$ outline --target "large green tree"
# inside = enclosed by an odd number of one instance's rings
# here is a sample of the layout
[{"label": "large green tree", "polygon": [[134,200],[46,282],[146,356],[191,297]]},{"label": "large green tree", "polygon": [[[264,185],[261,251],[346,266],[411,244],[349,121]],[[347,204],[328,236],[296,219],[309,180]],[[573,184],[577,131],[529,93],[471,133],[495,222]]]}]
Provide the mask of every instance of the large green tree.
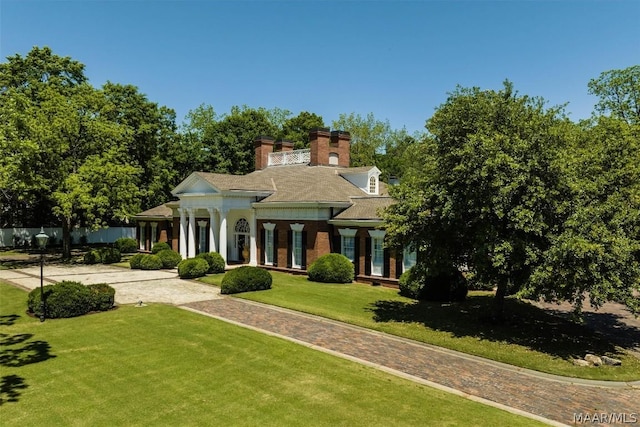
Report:
[{"label": "large green tree", "polygon": [[610,113],[612,117],[623,120],[628,124],[640,124],[640,64],[623,69],[616,69],[603,72],[598,78],[593,79],[588,83],[589,93],[598,97],[599,101],[596,105],[596,111],[602,114]]},{"label": "large green tree", "polygon": [[24,58],[19,55],[8,57],[8,62],[0,64],[0,115],[2,134],[0,141],[0,186],[5,194],[13,195],[21,200],[25,210],[31,212],[40,209],[53,213],[63,229],[63,254],[70,257],[71,231],[75,226],[85,225],[96,228],[114,220],[123,221],[139,210],[139,191],[137,185],[142,170],[136,165],[131,163],[127,148],[133,145],[135,129],[112,119],[114,105],[105,92],[89,85],[83,73],[84,65],[70,58],[56,56],[50,49],[36,47]]},{"label": "large green tree", "polygon": [[497,91],[458,87],[427,122],[429,137],[412,147],[406,171],[400,184],[390,190],[399,202],[385,213],[390,244],[411,246],[419,250],[419,262],[426,263],[431,271],[465,266],[473,270],[480,279],[497,287],[494,317],[502,318],[504,297],[525,285],[548,245],[545,236],[554,224],[555,202],[560,196],[560,172],[555,161],[571,125],[558,109],[544,109],[544,100],[517,95],[510,82],[505,82],[503,90]]}]

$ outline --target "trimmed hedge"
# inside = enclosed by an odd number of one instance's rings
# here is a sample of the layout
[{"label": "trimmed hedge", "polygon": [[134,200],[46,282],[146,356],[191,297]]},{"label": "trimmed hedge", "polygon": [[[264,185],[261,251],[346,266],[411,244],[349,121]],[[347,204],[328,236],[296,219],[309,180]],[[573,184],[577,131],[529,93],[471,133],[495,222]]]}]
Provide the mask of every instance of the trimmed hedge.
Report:
[{"label": "trimmed hedge", "polygon": [[114,247],[118,249],[122,253],[136,253],[138,249],[138,245],[136,239],[123,237],[118,239],[114,243]]},{"label": "trimmed hedge", "polygon": [[165,249],[160,251],[156,254],[160,259],[162,263],[162,268],[168,269],[172,269],[176,267],[180,262],[182,260],[182,256],[178,253],[170,249]]},{"label": "trimmed hedge", "polygon": [[131,269],[141,269],[141,263],[142,259],[147,255],[139,253],[134,255],[129,259],[129,261]]},{"label": "trimmed hedge", "polygon": [[225,269],[225,262],[223,258],[219,253],[215,252],[209,252],[207,253],[201,253],[195,256],[198,258],[202,258],[206,260],[209,265],[209,270],[206,272],[213,274],[219,273],[223,273]]},{"label": "trimmed hedge", "polygon": [[335,253],[331,253],[322,256],[312,263],[308,270],[308,276],[311,281],[327,283],[351,283],[354,278],[354,265],[348,258],[341,254]]},{"label": "trimmed hedge", "polygon": [[462,273],[456,268],[453,267],[436,273],[429,270],[425,265],[419,263],[404,273],[400,276],[399,283],[400,294],[417,300],[449,302],[450,301],[462,301],[466,298],[468,291],[466,280]]},{"label": "trimmed hedge", "polygon": [[168,243],[164,242],[157,242],[159,243],[155,243],[152,248],[152,254],[156,254],[161,251],[164,250],[171,249],[171,248]]},{"label": "trimmed hedge", "polygon": [[268,271],[258,267],[248,266],[244,266],[228,271],[223,278],[221,285],[221,294],[230,294],[244,292],[270,289],[272,284],[272,276]]},{"label": "trimmed hedge", "polygon": [[94,264],[101,263],[102,261],[102,256],[101,251],[97,250],[93,249],[95,250],[91,250],[84,255],[84,264]]},{"label": "trimmed hedge", "polygon": [[158,270],[162,268],[163,264],[161,259],[156,255],[144,254],[140,261],[140,269],[145,270]]},{"label": "trimmed hedge", "polygon": [[92,297],[92,302],[91,311],[105,311],[109,310],[114,307],[115,301],[115,289],[105,283],[100,283],[88,285],[87,287],[91,293]]},{"label": "trimmed hedge", "polygon": [[121,261],[121,252],[117,248],[113,247],[108,247],[106,248],[102,248],[100,252],[101,252],[102,263],[107,264],[117,263]]},{"label": "trimmed hedge", "polygon": [[[88,313],[92,311],[105,311],[113,308],[114,302],[115,290],[105,283],[86,286],[79,282],[71,281],[63,281],[53,285],[47,285],[43,287],[46,318],[64,318],[80,316]],[[29,293],[28,298],[28,311],[39,317],[41,313],[41,308],[40,289],[36,288]]]},{"label": "trimmed hedge", "polygon": [[[65,318],[83,315],[91,311],[92,305],[92,294],[90,290],[80,282],[70,281],[63,281],[53,285],[49,285],[44,288],[45,314],[45,318]],[[40,307],[40,289],[36,288],[28,294],[28,310],[38,316],[41,314]]]},{"label": "trimmed hedge", "polygon": [[210,268],[206,260],[202,258],[189,258],[191,259],[182,260],[178,265],[178,274],[180,278],[186,279],[190,279],[204,276]]}]

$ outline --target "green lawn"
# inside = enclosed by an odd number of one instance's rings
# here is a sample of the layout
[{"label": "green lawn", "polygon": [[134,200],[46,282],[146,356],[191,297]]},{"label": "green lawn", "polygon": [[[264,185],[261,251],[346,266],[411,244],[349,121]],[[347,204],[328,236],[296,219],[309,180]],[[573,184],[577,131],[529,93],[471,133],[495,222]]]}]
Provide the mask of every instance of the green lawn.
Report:
[{"label": "green lawn", "polygon": [[[305,276],[296,276],[272,271],[274,282],[271,290],[238,294],[238,297],[313,314],[487,358],[518,366],[549,373],[581,378],[624,381],[640,379],[640,360],[582,326],[554,316],[525,302],[510,297],[506,302],[507,320],[505,324],[497,325],[480,320],[489,312],[493,296],[486,292],[471,292],[466,302],[450,304],[419,302],[399,296],[397,290],[360,284],[339,285],[335,284],[321,284],[308,281]],[[583,357],[586,353],[605,354],[623,360],[623,366],[575,367],[571,361],[574,357]],[[200,280],[212,284],[219,284],[224,275],[212,275]]]},{"label": "green lawn", "polygon": [[42,323],[25,315],[27,293],[0,282],[0,423],[4,426],[44,425],[51,426],[217,425],[304,426],[436,425],[440,426],[537,425],[534,421],[520,417],[301,346],[170,306],[154,305],[143,307],[124,306],[112,311],[69,319],[48,320]]}]

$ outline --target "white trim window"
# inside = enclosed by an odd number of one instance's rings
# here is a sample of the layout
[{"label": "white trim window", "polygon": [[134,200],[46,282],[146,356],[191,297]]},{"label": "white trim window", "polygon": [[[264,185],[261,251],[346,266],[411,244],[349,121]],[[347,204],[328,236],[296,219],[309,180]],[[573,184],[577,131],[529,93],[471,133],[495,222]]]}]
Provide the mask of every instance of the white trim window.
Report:
[{"label": "white trim window", "polygon": [[264,261],[265,265],[274,265],[274,235],[275,223],[264,223],[263,226],[265,230],[264,255]]},{"label": "white trim window", "polygon": [[203,253],[207,251],[207,240],[208,230],[207,225],[208,225],[207,221],[198,221],[198,233],[199,237],[198,238],[199,242],[198,249],[198,253]]},{"label": "white trim window", "polygon": [[403,272],[404,272],[408,270],[416,264],[417,260],[417,252],[414,250],[410,250],[406,247],[403,251]]},{"label": "white trim window", "polygon": [[378,180],[377,176],[373,175],[369,177],[369,194],[377,194],[378,192]]},{"label": "white trim window", "polygon": [[302,240],[302,231],[304,227],[304,224],[290,224],[292,232],[292,237],[291,262],[292,268],[302,269],[303,248]]},{"label": "white trim window", "polygon": [[347,228],[343,229],[338,230],[341,236],[341,254],[348,258],[351,262],[355,262],[355,236],[357,232],[357,229],[352,229]]},{"label": "white trim window", "polygon": [[384,241],[385,231],[381,230],[369,230],[369,234],[371,238],[371,275],[376,276],[383,276],[384,268]]}]

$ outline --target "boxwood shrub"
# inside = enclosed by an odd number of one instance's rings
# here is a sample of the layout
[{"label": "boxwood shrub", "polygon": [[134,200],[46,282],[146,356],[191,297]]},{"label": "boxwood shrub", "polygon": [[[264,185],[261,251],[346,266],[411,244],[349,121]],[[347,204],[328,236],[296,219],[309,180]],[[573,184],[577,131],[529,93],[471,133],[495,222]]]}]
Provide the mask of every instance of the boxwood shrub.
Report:
[{"label": "boxwood shrub", "polygon": [[181,255],[177,252],[170,249],[165,249],[160,251],[156,254],[162,262],[162,268],[171,269],[175,268],[182,259]]},{"label": "boxwood shrub", "polygon": [[[46,318],[64,318],[80,316],[93,311],[105,311],[114,307],[115,291],[112,287],[104,283],[86,286],[79,282],[71,281],[63,281],[53,285],[47,285],[43,287]],[[28,298],[28,308],[29,312],[39,317],[41,313],[41,308],[40,289],[36,288],[29,293]]]},{"label": "boxwood shrub", "polygon": [[91,306],[90,311],[106,311],[112,309],[114,305],[115,301],[115,289],[105,283],[99,283],[88,285],[87,287],[91,293]]},{"label": "boxwood shrub", "polygon": [[102,256],[101,251],[95,249],[87,252],[84,256],[84,263],[87,264],[94,264],[101,263],[102,261]]},{"label": "boxwood shrub", "polygon": [[465,299],[468,292],[466,280],[463,275],[458,269],[454,267],[442,269],[437,272],[432,271],[422,263],[418,263],[410,269],[402,274],[399,280],[399,284],[400,294],[414,299],[430,301],[461,301]]},{"label": "boxwood shrub", "polygon": [[354,267],[352,262],[342,254],[334,253],[330,253],[322,256],[312,263],[308,270],[308,276],[310,281],[329,283],[351,283],[354,278]]},{"label": "boxwood shrub", "polygon": [[[65,318],[83,315],[89,312],[93,308],[92,299],[92,294],[90,290],[80,282],[70,281],[63,281],[53,285],[49,285],[44,288],[45,310],[45,317],[50,318]],[[36,288],[28,294],[28,307],[30,312],[40,317],[40,289]]]},{"label": "boxwood shrub", "polygon": [[170,245],[168,243],[164,242],[157,242],[159,243],[155,243],[152,248],[152,254],[156,254],[162,250],[171,249]]},{"label": "boxwood shrub", "polygon": [[270,289],[272,284],[272,276],[268,271],[258,267],[248,266],[242,266],[228,271],[223,278],[221,285],[221,294],[230,294],[244,292]]},{"label": "boxwood shrub", "polygon": [[114,247],[118,249],[122,253],[133,253],[137,252],[138,246],[136,239],[123,237],[118,239],[114,243]]},{"label": "boxwood shrub", "polygon": [[158,270],[162,268],[162,261],[157,255],[149,254],[144,254],[140,261],[140,269],[145,270]]},{"label": "boxwood shrub", "polygon": [[205,259],[201,258],[189,258],[191,259],[182,260],[178,265],[178,274],[180,278],[187,279],[201,277],[205,275],[209,269],[209,265]]},{"label": "boxwood shrub", "polygon": [[147,255],[143,254],[139,254],[141,253],[133,255],[129,260],[130,266],[133,269],[141,269],[141,263],[142,259]]},{"label": "boxwood shrub", "polygon": [[219,273],[223,273],[225,268],[225,262],[223,258],[219,253],[215,252],[208,252],[206,253],[201,253],[195,256],[198,258],[202,258],[206,260],[209,265],[209,270],[206,272],[213,274]]},{"label": "boxwood shrub", "polygon": [[102,263],[107,264],[117,263],[121,261],[121,253],[117,248],[113,247],[108,247],[106,248],[102,248],[100,252],[101,252]]}]

